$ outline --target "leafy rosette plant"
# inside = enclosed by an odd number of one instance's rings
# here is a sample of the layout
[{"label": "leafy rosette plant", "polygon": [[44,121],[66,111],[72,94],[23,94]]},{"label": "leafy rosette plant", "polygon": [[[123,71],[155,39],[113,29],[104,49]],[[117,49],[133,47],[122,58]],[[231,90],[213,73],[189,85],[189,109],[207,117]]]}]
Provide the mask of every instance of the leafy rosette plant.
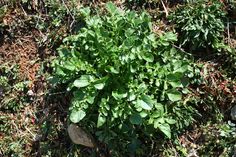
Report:
[{"label": "leafy rosette plant", "polygon": [[[103,16],[91,16],[88,8],[81,9],[81,12],[85,20],[86,26],[79,31],[77,35],[73,35],[65,38],[64,43],[58,50],[60,56],[54,61],[55,77],[62,83],[68,84],[68,90],[73,92],[73,98],[70,109],[70,120],[74,123],[78,123],[91,129],[91,131],[95,130],[99,140],[109,144],[111,146],[116,143],[131,144],[130,149],[135,149],[138,143],[138,138],[145,136],[149,137],[161,132],[167,137],[171,139],[171,125],[176,125],[178,120],[176,112],[180,112],[177,108],[182,105],[185,105],[182,100],[182,96],[188,85],[188,79],[192,73],[192,68],[189,63],[172,45],[176,40],[176,35],[170,32],[164,34],[158,37],[151,31],[152,27],[151,20],[148,14],[144,13],[139,15],[132,11],[125,11],[121,10],[111,3],[106,3],[107,13]],[[178,117],[187,118],[179,113]]]},{"label": "leafy rosette plant", "polygon": [[174,23],[176,29],[179,33],[179,40],[181,46],[188,46],[192,50],[199,48],[216,48],[214,49],[220,48],[220,44],[222,43],[224,28],[224,21],[226,17],[226,14],[223,8],[223,3],[217,0],[207,1],[209,0],[200,0],[178,7],[175,12],[172,13],[169,17],[170,21]]}]

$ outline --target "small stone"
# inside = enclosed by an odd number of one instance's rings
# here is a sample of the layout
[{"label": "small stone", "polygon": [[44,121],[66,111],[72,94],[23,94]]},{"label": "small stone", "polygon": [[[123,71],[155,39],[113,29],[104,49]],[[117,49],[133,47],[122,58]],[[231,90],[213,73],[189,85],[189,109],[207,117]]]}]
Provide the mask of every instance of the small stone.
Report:
[{"label": "small stone", "polygon": [[34,94],[35,93],[31,90],[30,90],[26,93],[30,96],[33,96]]},{"label": "small stone", "polygon": [[231,118],[232,120],[236,120],[236,104],[231,110]]},{"label": "small stone", "polygon": [[94,141],[91,136],[87,133],[81,128],[78,126],[74,124],[70,124],[67,130],[70,138],[73,142],[73,143],[82,145],[93,148],[94,147],[95,147]]}]

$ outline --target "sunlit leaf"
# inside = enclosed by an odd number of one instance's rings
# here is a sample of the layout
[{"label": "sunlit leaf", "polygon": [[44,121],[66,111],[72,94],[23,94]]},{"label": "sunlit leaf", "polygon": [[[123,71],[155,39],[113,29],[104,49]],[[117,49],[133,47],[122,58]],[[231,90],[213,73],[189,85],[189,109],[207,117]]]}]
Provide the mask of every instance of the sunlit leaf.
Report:
[{"label": "sunlit leaf", "polygon": [[86,113],[82,110],[77,111],[73,110],[70,115],[70,119],[73,123],[77,123],[83,119],[86,115]]}]

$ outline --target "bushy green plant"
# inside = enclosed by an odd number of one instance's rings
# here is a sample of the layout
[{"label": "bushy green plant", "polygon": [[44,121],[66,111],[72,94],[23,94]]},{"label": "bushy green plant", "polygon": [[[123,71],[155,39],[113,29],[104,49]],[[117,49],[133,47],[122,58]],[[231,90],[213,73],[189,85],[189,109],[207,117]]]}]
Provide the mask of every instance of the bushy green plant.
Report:
[{"label": "bushy green plant", "polygon": [[227,156],[233,156],[235,149],[236,136],[235,131],[236,131],[235,124],[229,121],[227,125],[227,122],[221,123],[223,122],[216,124],[212,124],[208,123],[206,126],[201,126],[202,130],[203,128],[204,140],[200,149],[199,150],[199,155],[202,156],[222,156],[220,157]]},{"label": "bushy green plant", "polygon": [[228,0],[227,2],[228,10],[231,14],[235,15],[236,13],[236,2],[233,0]]},{"label": "bushy green plant", "polygon": [[178,7],[169,17],[170,21],[174,23],[176,29],[179,33],[179,41],[181,46],[186,46],[192,50],[199,48],[219,48],[219,43],[222,43],[224,27],[224,19],[226,14],[224,10],[223,11],[223,6],[221,2],[217,1],[212,1],[200,0],[195,2],[187,4],[183,6]]},{"label": "bushy green plant", "polygon": [[[193,117],[190,116],[195,110],[182,101],[182,95],[188,93],[186,88],[189,83],[189,79],[193,74],[193,69],[190,64],[189,60],[185,59],[172,45],[177,39],[175,34],[168,32],[158,37],[152,32],[152,26],[150,17],[144,11],[140,16],[132,11],[123,11],[116,7],[111,3],[107,3],[106,7],[108,13],[103,16],[90,16],[88,8],[84,8],[80,11],[85,16],[86,26],[79,31],[77,35],[73,35],[64,39],[64,44],[58,49],[59,57],[54,61],[53,65],[55,74],[54,81],[68,85],[67,91],[73,91],[73,98],[70,109],[70,120],[74,123],[79,123],[97,134],[99,140],[108,144],[108,147],[115,149],[120,149],[124,152],[123,146],[127,147],[131,152],[137,150],[141,143],[139,138],[155,136],[163,136],[156,134],[162,132],[167,138],[171,138],[171,127],[182,122],[185,125],[183,121]],[[188,112],[181,112],[185,110]]]}]

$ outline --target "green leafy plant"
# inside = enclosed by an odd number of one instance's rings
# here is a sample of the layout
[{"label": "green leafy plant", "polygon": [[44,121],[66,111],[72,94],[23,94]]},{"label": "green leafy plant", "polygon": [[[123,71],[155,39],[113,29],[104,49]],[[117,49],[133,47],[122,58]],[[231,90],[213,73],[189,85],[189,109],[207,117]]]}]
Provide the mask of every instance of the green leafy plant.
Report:
[{"label": "green leafy plant", "polygon": [[12,111],[16,111],[23,107],[25,105],[23,105],[25,101],[25,96],[23,96],[23,94],[26,88],[28,82],[26,81],[19,81],[18,74],[18,66],[15,64],[11,65],[11,66],[7,64],[2,64],[0,67],[0,74],[1,72],[0,79],[0,109],[5,110]]},{"label": "green leafy plant", "polygon": [[52,47],[57,47],[60,45],[62,40],[69,34],[70,34],[78,29],[80,29],[81,25],[83,25],[80,18],[81,17],[79,13],[78,12],[77,5],[77,1],[74,0],[68,1],[48,0],[44,0],[45,5],[44,8],[46,12],[47,16],[46,17],[41,15],[40,13],[40,16],[34,16],[33,22],[37,25],[35,27],[44,33],[44,37],[42,38],[38,38],[38,42],[40,46],[45,46],[49,48]]},{"label": "green leafy plant", "polygon": [[236,2],[233,0],[228,0],[227,3],[228,10],[230,14],[235,15],[236,13]]},{"label": "green leafy plant", "polygon": [[229,121],[228,124],[226,122],[222,123],[214,124],[207,124],[206,126],[202,126],[203,130],[203,134],[205,135],[204,142],[204,144],[199,151],[199,154],[202,156],[209,156],[207,155],[216,156],[231,156],[234,154],[235,140],[235,130],[236,132],[235,124]]},{"label": "green leafy plant", "polygon": [[[141,144],[140,139],[156,135],[161,132],[168,138],[171,138],[171,127],[186,119],[185,113],[190,115],[195,111],[183,101],[183,95],[188,93],[187,87],[189,83],[189,78],[193,76],[193,70],[188,59],[187,59],[171,45],[177,40],[175,33],[168,32],[157,37],[152,31],[152,26],[150,17],[144,12],[140,15],[128,10],[127,11],[121,10],[111,3],[106,4],[107,14],[103,16],[90,16],[90,11],[87,7],[80,10],[85,18],[86,26],[79,31],[77,35],[73,35],[64,39],[64,44],[58,49],[59,57],[53,62],[54,72],[54,82],[67,84],[67,90],[73,92],[73,98],[70,109],[70,120],[74,123],[79,123],[89,129],[98,136],[99,141],[105,142],[112,149],[121,149],[122,152],[127,151],[122,146],[126,147],[131,152],[137,152]],[[188,111],[181,113],[181,109]],[[177,118],[180,114],[182,117]]]},{"label": "green leafy plant", "polygon": [[194,2],[177,8],[169,17],[170,21],[174,23],[176,29],[179,33],[179,40],[181,46],[186,46],[192,50],[195,50],[199,48],[218,48],[220,43],[222,43],[224,27],[224,19],[226,14],[224,10],[223,11],[223,6],[221,2],[217,1],[211,1],[202,0]]}]

